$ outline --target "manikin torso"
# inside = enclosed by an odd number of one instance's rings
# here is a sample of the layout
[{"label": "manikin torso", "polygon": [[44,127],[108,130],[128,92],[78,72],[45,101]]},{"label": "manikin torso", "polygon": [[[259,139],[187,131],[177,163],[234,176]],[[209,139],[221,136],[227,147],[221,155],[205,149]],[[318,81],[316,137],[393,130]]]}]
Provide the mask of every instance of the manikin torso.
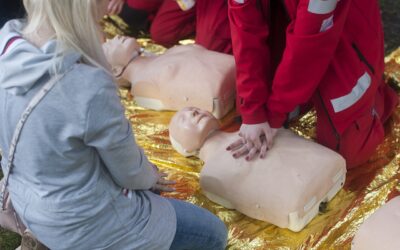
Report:
[{"label": "manikin torso", "polygon": [[200,46],[196,45],[187,45],[183,46],[176,46],[166,51],[163,55],[151,57],[141,57],[132,62],[125,71],[123,76],[132,83],[132,93],[138,105],[148,108],[158,110],[178,110],[188,106],[194,106],[210,112],[217,118],[221,118],[233,108],[235,100],[235,64],[233,56],[207,50]]},{"label": "manikin torso", "polygon": [[288,228],[294,231],[299,231],[317,214],[320,202],[330,200],[342,186],[344,181],[346,170],[344,159],[338,154],[318,144],[300,137],[288,130],[281,129],[277,134],[272,149],[268,151],[266,159],[259,159],[248,162],[244,158],[234,159],[229,151],[226,151],[225,146],[237,139],[236,133],[214,132],[205,142],[200,151],[199,157],[205,162],[200,177],[201,187],[208,198],[226,207],[235,209],[253,218],[263,220],[284,228]]},{"label": "manikin torso", "polygon": [[400,231],[400,196],[394,198],[380,208],[373,214],[364,222],[356,233],[352,243],[352,250],[372,250],[379,249],[392,250],[396,250],[400,249],[400,237],[399,239]]}]

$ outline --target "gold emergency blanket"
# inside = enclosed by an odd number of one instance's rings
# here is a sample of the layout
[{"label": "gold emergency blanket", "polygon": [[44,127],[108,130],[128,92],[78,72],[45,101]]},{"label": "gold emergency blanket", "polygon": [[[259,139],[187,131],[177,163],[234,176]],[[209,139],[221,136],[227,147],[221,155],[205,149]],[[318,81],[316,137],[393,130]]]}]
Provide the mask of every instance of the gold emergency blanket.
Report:
[{"label": "gold emergency blanket", "polygon": [[[352,239],[360,224],[378,208],[393,197],[400,194],[400,106],[385,127],[387,135],[385,140],[378,148],[377,152],[371,157],[370,161],[363,166],[348,172],[347,179],[344,187],[318,216],[311,221],[301,232],[296,233],[286,229],[281,229],[271,224],[249,218],[233,210],[226,209],[208,200],[201,192],[199,185],[199,173],[203,163],[195,157],[185,158],[176,153],[171,146],[168,135],[168,124],[174,112],[159,112],[143,109],[135,105],[128,91],[122,90],[121,94],[123,103],[126,108],[126,115],[132,123],[137,142],[143,147],[150,160],[170,175],[170,178],[177,181],[175,187],[178,192],[164,195],[185,200],[210,210],[225,222],[229,229],[229,236],[228,249],[350,249]],[[387,68],[387,81],[399,89],[400,85],[400,49],[386,59]],[[312,138],[314,134],[315,114],[310,112],[300,120],[291,125],[291,129],[304,136]],[[148,50],[156,52],[163,52],[162,48],[152,44],[147,40],[141,40]],[[223,124],[232,124],[235,114],[231,113],[223,120]],[[113,34],[121,33],[114,29]],[[230,126],[238,128],[238,124]]]}]

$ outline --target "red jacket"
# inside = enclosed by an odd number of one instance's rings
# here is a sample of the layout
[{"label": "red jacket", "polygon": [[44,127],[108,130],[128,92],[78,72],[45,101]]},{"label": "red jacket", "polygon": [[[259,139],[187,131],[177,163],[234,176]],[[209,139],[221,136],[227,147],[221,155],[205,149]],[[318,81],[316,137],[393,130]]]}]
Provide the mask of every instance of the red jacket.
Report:
[{"label": "red jacket", "polygon": [[288,114],[298,106],[316,98],[321,98],[335,128],[340,134],[356,119],[366,112],[372,112],[375,94],[382,81],[384,65],[383,34],[378,4],[376,0],[229,0],[229,12],[234,54],[237,65],[238,104],[244,123],[253,124],[268,121],[272,127],[281,127]]}]

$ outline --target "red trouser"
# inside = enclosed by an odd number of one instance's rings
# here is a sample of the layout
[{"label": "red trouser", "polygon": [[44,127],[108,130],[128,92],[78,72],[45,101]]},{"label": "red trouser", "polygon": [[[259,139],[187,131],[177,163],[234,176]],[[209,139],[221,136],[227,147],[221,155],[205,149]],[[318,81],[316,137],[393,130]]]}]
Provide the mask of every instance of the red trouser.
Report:
[{"label": "red trouser", "polygon": [[370,111],[359,118],[348,128],[340,135],[337,134],[330,122],[326,112],[316,96],[315,107],[317,111],[317,141],[321,144],[339,152],[346,160],[348,169],[358,166],[368,160],[375,150],[378,145],[384,140],[384,131],[383,124],[389,117],[398,104],[398,95],[386,84],[382,84],[376,93],[375,106]]},{"label": "red trouser", "polygon": [[196,3],[197,12],[196,13],[197,17],[196,34],[196,43],[201,45],[206,48],[210,50],[231,54],[232,54],[232,46],[230,28],[228,16],[228,5],[227,0],[198,0]]},{"label": "red trouser", "polygon": [[150,33],[153,40],[159,44],[168,47],[175,45],[179,40],[184,39],[195,33],[196,19],[195,8],[183,12],[175,0],[127,0],[127,4],[132,8],[143,10],[149,13],[152,23],[150,29]]},{"label": "red trouser", "polygon": [[127,0],[127,4],[132,8],[144,10],[150,14],[152,23],[150,30],[151,37],[157,43],[169,47],[177,43],[178,41],[196,33],[196,42],[208,49],[220,52],[228,53],[232,54],[231,36],[227,11],[227,0],[205,0],[197,1],[195,7],[187,11],[182,11],[175,0]]}]

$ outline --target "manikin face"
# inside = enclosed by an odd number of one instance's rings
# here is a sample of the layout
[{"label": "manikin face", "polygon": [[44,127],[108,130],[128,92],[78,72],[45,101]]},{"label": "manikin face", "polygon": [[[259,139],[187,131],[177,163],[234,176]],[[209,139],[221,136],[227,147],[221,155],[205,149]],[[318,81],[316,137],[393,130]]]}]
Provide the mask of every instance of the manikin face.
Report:
[{"label": "manikin face", "polygon": [[134,54],[140,49],[140,45],[137,43],[136,39],[128,37],[122,36],[117,36],[103,44],[103,48],[107,61],[114,67],[122,67],[126,66]]},{"label": "manikin face", "polygon": [[192,152],[198,150],[203,144],[208,135],[219,128],[219,124],[217,120],[211,113],[193,107],[189,107],[183,109],[175,114],[170,123],[169,128],[170,137],[174,140],[187,152]]}]

